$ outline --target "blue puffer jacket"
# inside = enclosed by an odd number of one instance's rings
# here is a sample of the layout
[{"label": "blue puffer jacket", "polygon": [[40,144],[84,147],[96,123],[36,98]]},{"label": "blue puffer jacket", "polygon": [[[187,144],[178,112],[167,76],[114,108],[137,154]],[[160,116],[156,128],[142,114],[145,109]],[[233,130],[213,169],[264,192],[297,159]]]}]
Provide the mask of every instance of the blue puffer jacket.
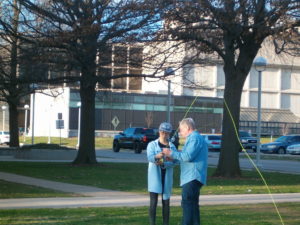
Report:
[{"label": "blue puffer jacket", "polygon": [[[162,190],[161,168],[160,166],[155,164],[155,155],[156,155],[162,151],[158,143],[158,138],[157,140],[150,142],[147,147],[147,157],[149,162],[148,171],[148,191],[150,192],[159,193],[163,193],[163,199],[165,200],[170,199],[173,182],[173,168],[177,163],[174,161],[164,161],[164,166],[166,169],[165,182],[164,186],[164,190]],[[170,142],[169,145],[171,149],[176,151],[176,149],[174,145]]]}]

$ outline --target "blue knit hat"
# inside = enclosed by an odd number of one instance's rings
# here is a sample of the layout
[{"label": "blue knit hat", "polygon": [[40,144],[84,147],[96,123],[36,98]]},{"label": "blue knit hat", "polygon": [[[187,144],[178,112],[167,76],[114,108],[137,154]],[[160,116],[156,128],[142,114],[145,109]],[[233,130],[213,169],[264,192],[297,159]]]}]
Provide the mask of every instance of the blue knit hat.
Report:
[{"label": "blue knit hat", "polygon": [[172,125],[171,124],[167,122],[162,122],[164,123],[161,123],[159,127],[159,131],[163,131],[169,133],[171,133],[172,129]]}]

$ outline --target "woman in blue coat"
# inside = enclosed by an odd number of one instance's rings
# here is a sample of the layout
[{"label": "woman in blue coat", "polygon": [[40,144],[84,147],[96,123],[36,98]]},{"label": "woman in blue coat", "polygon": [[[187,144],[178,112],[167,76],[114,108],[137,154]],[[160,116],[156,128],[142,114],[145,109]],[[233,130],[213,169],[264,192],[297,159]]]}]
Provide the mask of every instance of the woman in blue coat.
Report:
[{"label": "woman in blue coat", "polygon": [[149,213],[150,225],[155,225],[156,215],[156,211],[158,199],[158,195],[162,193],[162,205],[163,225],[169,225],[170,203],[170,198],[173,182],[173,168],[176,162],[171,161],[164,157],[162,152],[163,148],[167,148],[176,149],[174,145],[169,141],[169,136],[172,130],[171,124],[165,122],[159,125],[159,138],[156,140],[149,143],[147,147],[147,157],[149,162],[148,171],[148,190],[150,193],[150,204]]}]

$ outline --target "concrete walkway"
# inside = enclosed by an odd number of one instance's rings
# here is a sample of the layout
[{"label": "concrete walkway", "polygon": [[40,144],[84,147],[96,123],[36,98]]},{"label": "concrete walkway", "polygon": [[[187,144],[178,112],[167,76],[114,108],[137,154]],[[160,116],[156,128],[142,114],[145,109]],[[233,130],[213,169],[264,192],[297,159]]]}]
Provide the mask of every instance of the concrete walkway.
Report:
[{"label": "concrete walkway", "polygon": [[[3,172],[0,172],[0,180],[4,180],[23,184],[30,185],[66,192],[76,193],[87,197],[75,197],[53,198],[33,198],[11,199],[0,199],[0,209],[32,208],[64,208],[68,207],[72,208],[77,207],[100,207],[145,206],[149,206],[149,199],[148,195],[110,190],[87,186],[71,184],[40,179]],[[204,195],[200,196],[201,205],[237,204],[269,203],[272,202],[272,196],[276,203],[283,202],[300,202],[300,193],[295,193],[293,194],[276,194],[271,196],[267,194],[256,194],[234,195]],[[176,206],[180,206],[181,196],[171,196],[171,205]]]}]

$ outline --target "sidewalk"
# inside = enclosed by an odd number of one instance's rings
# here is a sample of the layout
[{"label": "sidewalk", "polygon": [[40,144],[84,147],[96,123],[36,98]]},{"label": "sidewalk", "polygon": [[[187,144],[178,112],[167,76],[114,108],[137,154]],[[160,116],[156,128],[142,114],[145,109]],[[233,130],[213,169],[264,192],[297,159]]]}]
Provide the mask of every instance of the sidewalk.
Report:
[{"label": "sidewalk", "polygon": [[[66,192],[70,192],[82,195],[87,197],[75,197],[53,198],[34,198],[12,199],[0,199],[0,209],[34,208],[64,208],[71,207],[69,208],[82,207],[120,207],[125,206],[129,207],[138,206],[149,206],[149,199],[148,195],[110,190],[87,186],[64,183],[51,181],[24,176],[8,173],[0,172],[0,180],[2,180],[47,188],[50,189]],[[200,196],[201,205],[237,204],[269,203],[272,202],[271,196],[267,194],[250,194],[244,195],[238,194],[240,195],[204,195]],[[273,197],[276,203],[283,202],[300,202],[300,193],[295,193],[291,194],[274,194]],[[171,205],[176,206],[180,206],[181,196],[171,196]]]}]

